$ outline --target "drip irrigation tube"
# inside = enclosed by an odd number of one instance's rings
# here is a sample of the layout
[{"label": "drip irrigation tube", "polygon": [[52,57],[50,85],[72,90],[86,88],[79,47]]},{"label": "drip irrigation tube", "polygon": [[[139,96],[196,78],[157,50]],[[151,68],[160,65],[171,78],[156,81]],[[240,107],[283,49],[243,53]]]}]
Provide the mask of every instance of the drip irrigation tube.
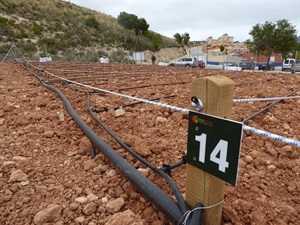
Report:
[{"label": "drip irrigation tube", "polygon": [[[120,107],[124,108],[127,107],[132,106],[143,103],[144,102],[138,101],[136,102],[135,102],[119,106],[112,108],[112,109],[116,110],[120,108]],[[149,101],[153,101],[162,99],[163,98],[170,98],[178,96],[176,95],[169,95],[171,96],[166,96],[155,98],[149,99]],[[105,106],[105,108],[101,110],[93,109],[92,110],[93,112],[98,113],[104,112],[109,110],[109,108],[106,108]]]},{"label": "drip irrigation tube", "polygon": [[[129,96],[124,94],[114,92],[90,86],[91,85],[86,85],[73,81],[60,77],[54,74],[47,71],[42,72],[41,68],[39,68],[30,63],[25,63],[25,65],[21,65],[25,68],[30,72],[29,66],[35,69],[36,73],[41,73],[41,75],[49,77],[50,76],[63,80],[67,82],[71,82],[73,84],[91,89],[94,91],[111,94],[121,97],[128,98],[137,101],[139,101],[160,107],[168,108],[168,109],[181,112],[184,113],[188,113],[189,111],[188,109],[182,108],[175,106],[157,102],[159,103],[139,98],[133,96]],[[300,142],[297,140],[295,140],[278,135],[261,130],[251,127],[245,125],[244,124],[243,129],[260,135],[277,141],[284,142],[297,147],[300,147]],[[19,61],[17,62],[21,63],[23,62]]]},{"label": "drip irrigation tube", "polygon": [[177,204],[168,196],[140,173],[131,165],[118,154],[108,145],[101,139],[97,135],[92,129],[88,127],[75,111],[70,103],[66,97],[57,89],[53,87],[42,82],[43,85],[49,89],[57,93],[64,103],[72,117],[82,130],[85,134],[92,142],[119,170],[122,174],[136,186],[138,190],[142,193],[168,217],[173,223],[177,224],[180,219],[182,214]]},{"label": "drip irrigation tube", "polygon": [[[260,114],[272,107],[278,103],[284,100],[285,99],[280,99],[275,102],[269,105],[258,112],[247,118],[242,121],[244,124],[247,123],[247,122],[255,117]],[[294,91],[289,94],[284,97],[286,97],[290,96],[295,93],[299,91],[297,90],[298,91]]]},{"label": "drip irrigation tube", "polygon": [[[180,221],[183,215],[177,203],[170,197],[164,192],[155,185],[139,172],[130,164],[117,153],[96,134],[80,117],[74,109],[69,101],[65,95],[61,91],[54,87],[45,83],[45,81],[36,74],[30,71],[32,74],[38,78],[42,85],[58,94],[61,99],[64,103],[68,111],[74,120],[84,133],[90,139],[94,146],[102,152],[115,166],[131,183],[135,185],[137,189],[149,199],[170,221],[175,224],[179,224]],[[26,63],[26,69],[28,70]]]},{"label": "drip irrigation tube", "polygon": [[[61,83],[68,86],[71,90],[78,92],[81,92],[86,94],[97,93],[101,93],[101,92],[94,90],[91,92],[89,92],[81,90],[76,89],[72,87],[68,81],[64,80],[62,80]],[[145,103],[141,101],[137,101],[132,103],[126,104],[112,108],[112,109],[116,110],[120,108],[121,107],[123,108],[136,105],[138,104]],[[149,101],[154,101],[159,100],[163,98],[172,98],[178,96],[176,95],[167,95],[169,96],[164,96],[156,98],[149,99]],[[95,109],[91,109],[93,112],[98,113],[104,112],[109,110],[111,108],[105,107],[101,110]],[[89,107],[90,109],[90,106]]]},{"label": "drip irrigation tube", "polygon": [[[199,224],[199,221],[201,221],[202,211],[204,210],[197,210],[195,211],[194,211],[191,217],[191,219],[189,225],[204,225],[201,223]],[[199,207],[203,207],[203,205],[199,203],[197,203],[195,207],[195,208]]]},{"label": "drip irrigation tube", "polygon": [[90,96],[87,92],[88,98],[88,110],[92,116],[97,122],[112,138],[116,140],[121,147],[122,147],[128,152],[135,158],[151,169],[157,173],[167,181],[171,188],[178,202],[179,207],[182,213],[185,213],[188,209],[186,205],[185,201],[177,186],[173,180],[171,179],[169,175],[165,173],[166,172],[157,168],[138,154],[132,149],[128,146],[112,132],[109,128],[104,125],[93,112],[90,108]]},{"label": "drip irrigation tube", "polygon": [[[188,208],[183,197],[174,181],[169,177],[171,169],[175,168],[182,165],[186,163],[186,161],[185,157],[179,162],[175,163],[175,164],[168,167],[169,171],[166,171],[165,167],[164,167],[160,169],[157,168],[142,157],[133,150],[128,146],[113,133],[105,124],[101,122],[95,114],[94,112],[100,112],[90,108],[90,92],[81,91],[79,92],[83,92],[88,96],[87,103],[87,107],[89,112],[99,125],[114,139],[128,152],[135,158],[151,169],[157,173],[167,181],[171,188],[178,202],[179,207],[182,213],[185,213],[188,209]],[[136,102],[131,104],[126,105],[126,106],[138,104],[143,102]],[[167,98],[177,96],[175,95],[169,95],[171,96],[166,96],[162,98]],[[161,98],[156,98],[154,99],[150,99],[153,100],[157,100]],[[66,85],[67,85],[72,89],[71,85],[70,87],[66,81]]]},{"label": "drip irrigation tube", "polygon": [[140,86],[133,87],[121,88],[114,90],[116,91],[120,91],[129,90],[141,88],[151,87],[162,86],[171,85],[184,84],[191,83],[191,81],[186,82],[186,81],[184,82],[178,82],[168,83],[156,84],[152,84]]}]

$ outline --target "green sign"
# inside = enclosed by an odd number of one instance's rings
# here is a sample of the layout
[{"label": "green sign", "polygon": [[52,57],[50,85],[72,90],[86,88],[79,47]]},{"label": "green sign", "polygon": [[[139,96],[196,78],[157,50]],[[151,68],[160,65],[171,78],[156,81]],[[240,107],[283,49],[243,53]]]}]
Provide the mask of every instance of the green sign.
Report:
[{"label": "green sign", "polygon": [[222,118],[191,111],[189,113],[188,136],[187,159],[187,163],[195,166],[202,170],[215,176],[231,184],[236,185],[237,179],[240,150],[241,145],[243,124],[242,123]]}]

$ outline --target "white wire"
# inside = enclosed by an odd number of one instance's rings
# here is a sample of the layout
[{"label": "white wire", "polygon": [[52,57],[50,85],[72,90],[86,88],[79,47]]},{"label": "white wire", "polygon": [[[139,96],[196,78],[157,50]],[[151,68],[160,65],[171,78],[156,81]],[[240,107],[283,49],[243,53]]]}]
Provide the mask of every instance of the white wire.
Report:
[{"label": "white wire", "polygon": [[[187,222],[189,217],[193,212],[197,210],[210,209],[215,207],[223,203],[224,201],[224,199],[222,199],[222,200],[215,204],[210,206],[196,207],[194,209],[190,210],[187,210],[189,211],[185,212],[181,219],[179,221],[178,225],[183,224],[181,225],[186,225]],[[181,224],[182,219],[183,221]]]},{"label": "white wire", "polygon": [[243,125],[243,129],[269,138],[277,141],[284,142],[288,144],[296,147],[300,147],[300,141],[288,138],[281,136],[268,132],[252,127],[245,125]]},{"label": "white wire", "polygon": [[252,102],[263,101],[273,101],[278,100],[291,99],[300,98],[300,96],[289,96],[287,97],[281,97],[265,98],[257,98],[241,99],[234,99],[233,102],[236,103]]},{"label": "white wire", "polygon": [[154,105],[161,107],[168,108],[175,111],[179,111],[184,113],[188,113],[189,111],[190,110],[186,109],[170,105],[158,102],[156,102],[140,98],[136,97],[130,96],[123,94],[107,90],[98,88],[88,85],[87,85],[63,78],[48,72],[51,76],[53,76],[57,78],[71,83],[80,86],[88,88],[102,92],[130,99]]}]

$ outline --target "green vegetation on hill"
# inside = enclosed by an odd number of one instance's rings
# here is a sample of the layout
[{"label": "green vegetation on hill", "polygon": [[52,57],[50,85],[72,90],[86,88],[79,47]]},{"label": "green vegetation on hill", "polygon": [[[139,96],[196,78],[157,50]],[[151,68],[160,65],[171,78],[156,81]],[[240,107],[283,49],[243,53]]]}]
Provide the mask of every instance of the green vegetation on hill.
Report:
[{"label": "green vegetation on hill", "polygon": [[96,60],[102,56],[106,56],[110,51],[112,55],[118,55],[122,54],[123,50],[132,51],[141,51],[146,50],[155,51],[161,48],[179,46],[173,39],[162,36],[154,32],[149,30],[142,35],[137,36],[133,30],[128,30],[124,35],[124,28],[118,23],[117,19],[99,12],[75,5],[71,3],[60,0],[2,0],[0,6],[0,55],[7,53],[13,43],[29,58],[41,56],[45,56],[46,53],[61,59],[70,60]]}]

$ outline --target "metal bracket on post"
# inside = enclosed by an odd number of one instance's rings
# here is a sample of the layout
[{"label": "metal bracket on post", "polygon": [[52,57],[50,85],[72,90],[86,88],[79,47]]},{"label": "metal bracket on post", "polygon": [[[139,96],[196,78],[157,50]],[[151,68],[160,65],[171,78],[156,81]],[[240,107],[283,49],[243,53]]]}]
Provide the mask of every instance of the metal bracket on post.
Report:
[{"label": "metal bracket on post", "polygon": [[198,111],[202,111],[203,109],[203,105],[202,101],[195,96],[192,96],[191,99],[191,104],[194,109]]}]

